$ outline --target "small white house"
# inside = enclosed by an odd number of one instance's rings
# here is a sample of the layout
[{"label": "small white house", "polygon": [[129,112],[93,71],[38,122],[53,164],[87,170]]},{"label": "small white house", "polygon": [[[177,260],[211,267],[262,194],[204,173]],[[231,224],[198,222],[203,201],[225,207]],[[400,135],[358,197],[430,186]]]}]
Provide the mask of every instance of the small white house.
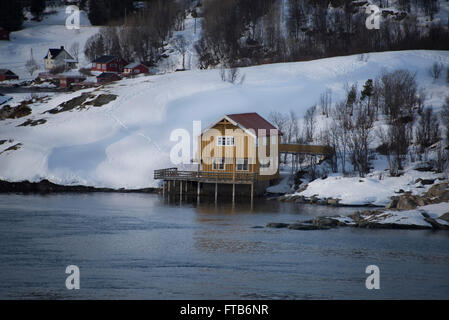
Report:
[{"label": "small white house", "polygon": [[45,69],[50,70],[56,67],[63,65],[65,65],[70,68],[75,68],[77,63],[76,59],[75,59],[65,50],[64,46],[61,46],[60,49],[49,49],[47,54],[44,58],[44,63]]}]

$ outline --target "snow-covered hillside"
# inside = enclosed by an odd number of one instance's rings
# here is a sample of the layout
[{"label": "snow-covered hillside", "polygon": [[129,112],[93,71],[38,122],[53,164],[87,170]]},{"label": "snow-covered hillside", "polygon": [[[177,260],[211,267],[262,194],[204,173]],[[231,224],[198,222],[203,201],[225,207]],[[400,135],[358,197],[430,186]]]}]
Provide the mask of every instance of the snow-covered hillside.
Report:
[{"label": "snow-covered hillside", "polygon": [[44,57],[47,53],[49,48],[59,48],[63,45],[68,51],[74,43],[78,41],[80,50],[79,61],[79,65],[83,66],[89,63],[82,52],[86,41],[91,36],[98,32],[99,27],[92,27],[85,12],[80,11],[80,24],[81,28],[78,30],[70,30],[66,28],[66,14],[65,7],[57,7],[54,13],[44,15],[43,20],[39,22],[29,20],[23,24],[23,30],[11,33],[11,41],[0,41],[0,69],[10,69],[22,79],[34,79],[39,71],[35,72],[33,78],[27,71],[25,66],[26,61],[30,59],[32,49],[34,59],[37,61],[40,67],[40,71],[44,71]]},{"label": "snow-covered hillside", "polygon": [[[192,133],[192,121],[201,119],[203,128],[223,114],[245,112],[257,112],[266,117],[273,110],[284,112],[294,110],[301,117],[307,108],[318,101],[320,94],[327,88],[332,89],[334,102],[343,97],[345,83],[358,81],[361,85],[369,78],[377,77],[382,69],[389,70],[404,68],[416,72],[419,86],[425,89],[428,97],[426,104],[439,109],[449,90],[443,79],[433,82],[427,70],[436,61],[449,67],[449,52],[429,51],[406,51],[399,52],[371,53],[367,61],[355,56],[339,57],[305,62],[267,65],[240,69],[246,80],[240,86],[221,81],[219,70],[177,72],[164,75],[143,77],[125,80],[97,89],[89,89],[69,94],[57,93],[42,102],[31,104],[32,114],[24,118],[0,121],[0,140],[8,140],[0,145],[0,179],[12,181],[27,180],[37,181],[43,178],[62,184],[82,184],[98,186],[136,188],[154,186],[158,183],[152,179],[154,169],[174,166],[169,161],[170,149],[176,144],[169,139],[173,129],[183,128]],[[118,95],[117,99],[101,107],[89,106],[55,114],[43,113],[79,95],[83,92],[91,92],[96,95],[106,93]],[[46,123],[34,126],[19,126],[28,119],[36,120],[45,119]],[[3,151],[18,144],[9,151]],[[19,101],[17,94],[14,101]]]}]

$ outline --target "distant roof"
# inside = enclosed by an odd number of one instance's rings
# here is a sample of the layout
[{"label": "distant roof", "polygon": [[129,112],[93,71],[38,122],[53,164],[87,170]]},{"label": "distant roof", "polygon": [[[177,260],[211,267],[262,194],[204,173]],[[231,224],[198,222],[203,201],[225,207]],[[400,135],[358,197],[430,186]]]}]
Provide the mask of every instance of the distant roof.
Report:
[{"label": "distant roof", "polygon": [[[265,130],[278,129],[275,127],[257,113],[242,113],[240,114],[231,114],[226,116],[244,128],[248,130],[253,129],[258,137],[258,130]],[[282,134],[279,130],[279,134],[282,135]]]},{"label": "distant roof", "polygon": [[[55,49],[57,48],[51,48],[49,49],[50,55],[52,59],[58,56],[62,51],[66,51],[69,56],[73,58],[65,49],[64,46],[60,46],[62,47]],[[47,51],[47,55],[43,58],[46,59],[48,54],[48,52]]]},{"label": "distant roof", "polygon": [[6,74],[15,75],[15,73],[8,69],[0,69],[0,74]]},{"label": "distant roof", "polygon": [[91,62],[96,63],[106,63],[115,59],[117,58],[114,56],[106,55],[104,55],[98,58]]},{"label": "distant roof", "polygon": [[116,73],[112,72],[105,72],[101,73],[98,77],[97,75],[97,78],[104,78],[111,77],[115,75],[115,76],[119,76]]},{"label": "distant roof", "polygon": [[139,62],[134,62],[132,63],[131,63],[125,66],[124,68],[131,69],[136,67],[140,65],[142,65],[146,67],[145,65]]}]

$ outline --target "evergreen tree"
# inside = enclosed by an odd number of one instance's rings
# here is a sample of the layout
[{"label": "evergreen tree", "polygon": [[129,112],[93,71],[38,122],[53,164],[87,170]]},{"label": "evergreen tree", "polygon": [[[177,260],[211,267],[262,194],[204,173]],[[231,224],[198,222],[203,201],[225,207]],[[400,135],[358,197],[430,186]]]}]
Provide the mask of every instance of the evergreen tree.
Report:
[{"label": "evergreen tree", "polygon": [[21,1],[0,1],[0,27],[1,27],[7,30],[12,31],[20,30],[22,26],[23,20],[23,12],[22,5]]},{"label": "evergreen tree", "polygon": [[44,0],[31,0],[30,9],[30,11],[33,15],[35,20],[40,20],[44,11],[46,7],[46,1]]}]

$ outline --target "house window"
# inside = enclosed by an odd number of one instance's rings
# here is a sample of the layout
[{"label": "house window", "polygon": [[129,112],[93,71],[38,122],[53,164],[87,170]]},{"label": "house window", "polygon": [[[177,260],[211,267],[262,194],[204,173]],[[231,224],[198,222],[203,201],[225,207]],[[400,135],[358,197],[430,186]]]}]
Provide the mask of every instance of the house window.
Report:
[{"label": "house window", "polygon": [[249,165],[248,158],[237,158],[236,161],[237,168],[235,169],[238,171],[248,171],[249,169]]},{"label": "house window", "polygon": [[225,163],[224,158],[213,158],[213,170],[225,170]]},{"label": "house window", "polygon": [[271,144],[274,145],[278,143],[278,137],[276,135],[272,135],[271,138]]},{"label": "house window", "polygon": [[117,67],[116,66],[116,64],[112,63],[111,66],[113,68]]},{"label": "house window", "polygon": [[102,69],[105,70],[106,70],[106,64],[102,64]]},{"label": "house window", "polygon": [[234,146],[235,144],[235,138],[231,136],[220,136],[218,137],[217,138],[217,146]]}]

